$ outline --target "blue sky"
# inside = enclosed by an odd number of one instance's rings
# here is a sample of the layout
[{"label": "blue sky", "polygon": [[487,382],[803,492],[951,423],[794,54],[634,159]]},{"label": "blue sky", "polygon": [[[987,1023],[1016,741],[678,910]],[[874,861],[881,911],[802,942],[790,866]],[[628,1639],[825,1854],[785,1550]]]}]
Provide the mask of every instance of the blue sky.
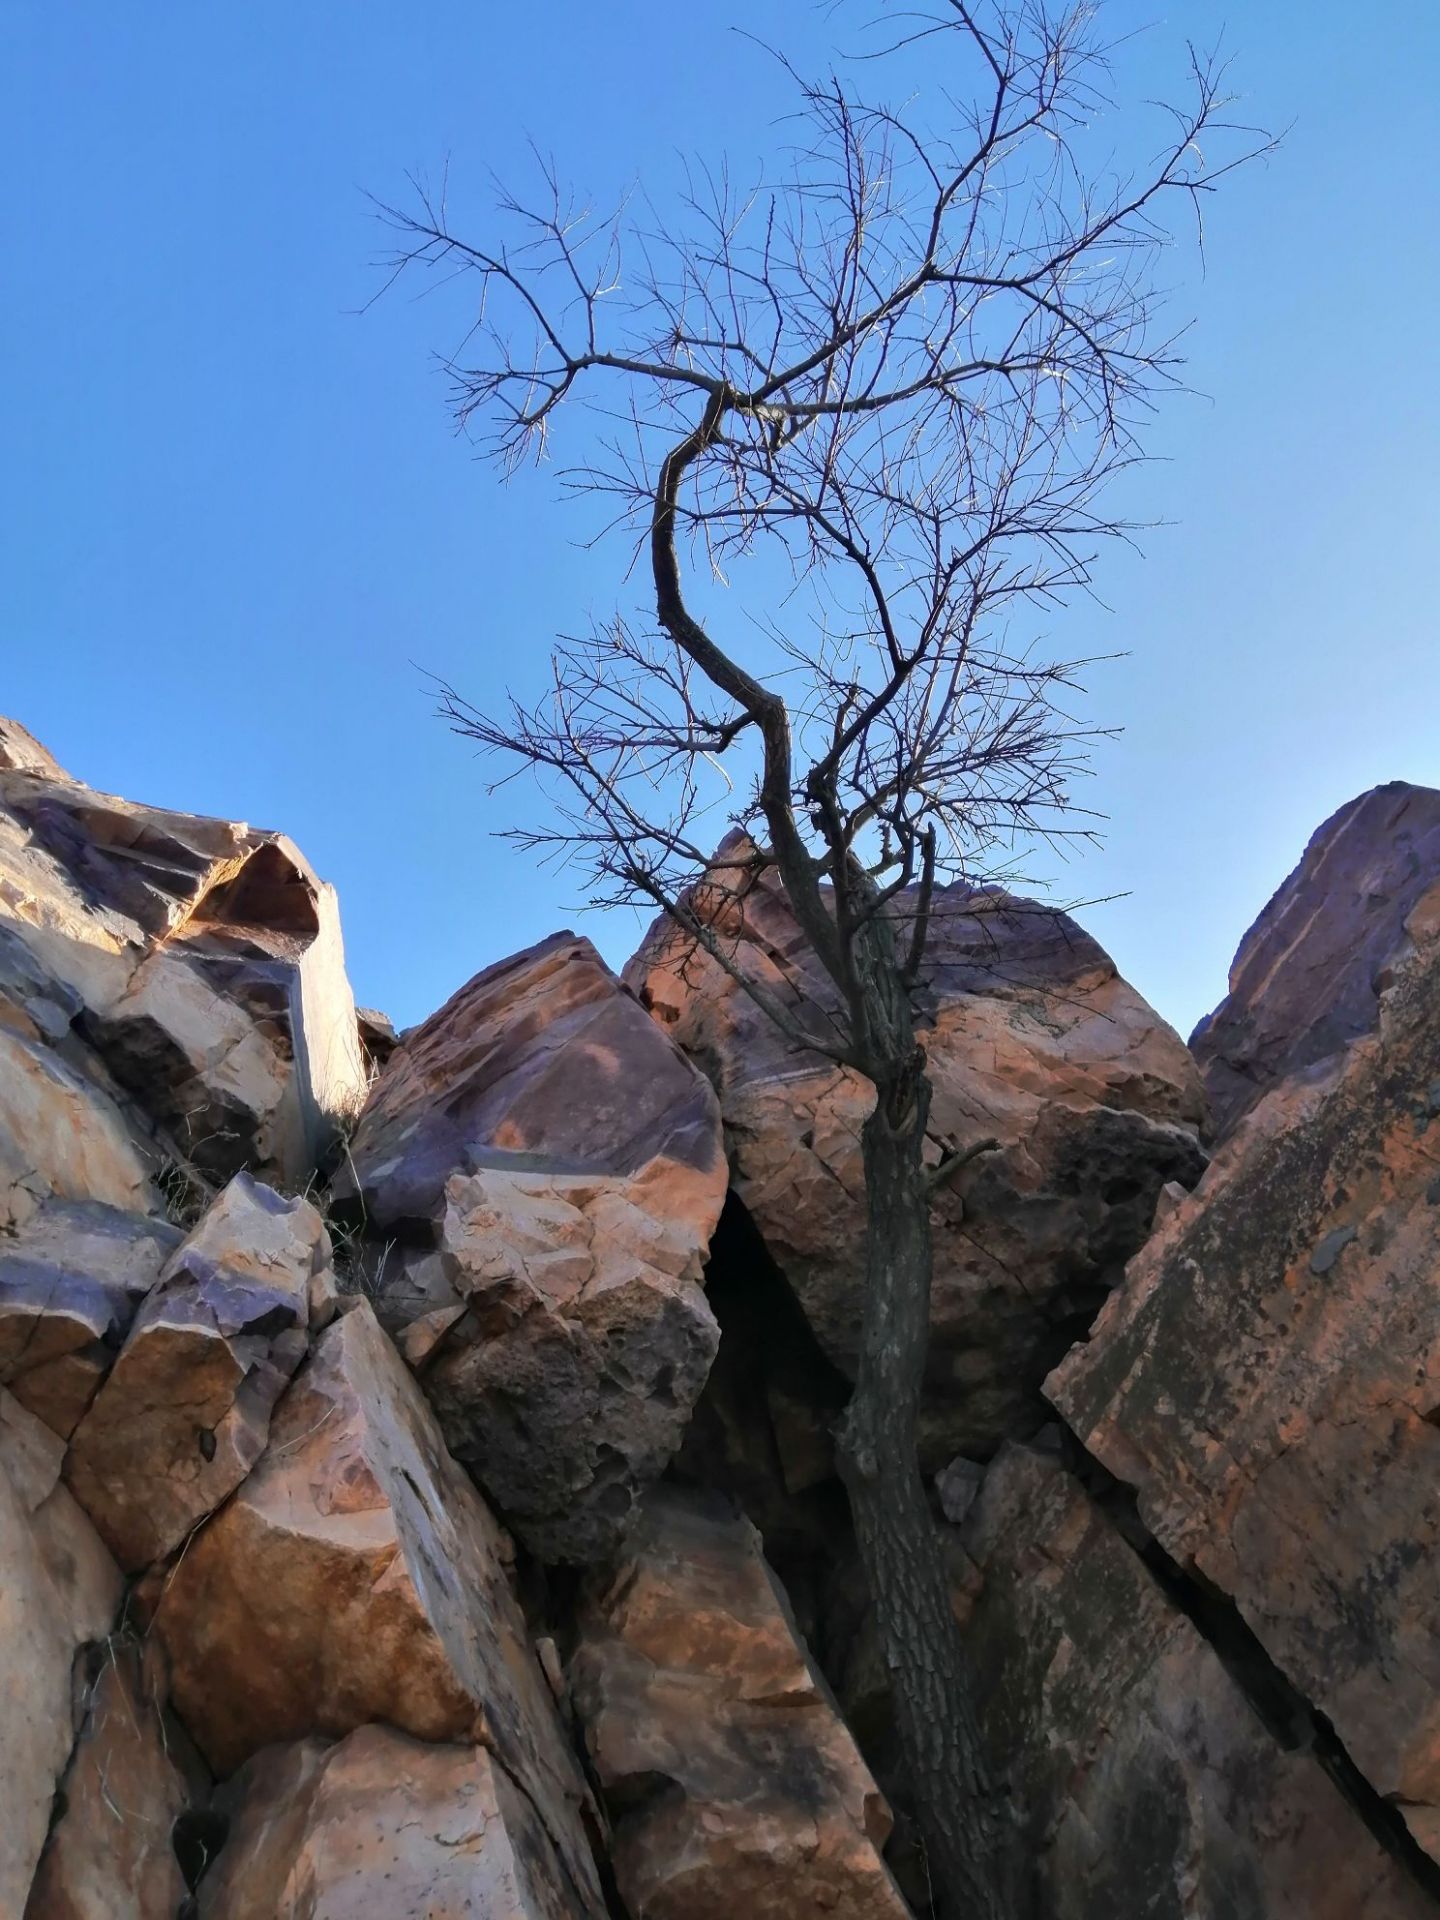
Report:
[{"label": "blue sky", "polygon": [[[435,303],[393,297],[363,315],[381,242],[363,196],[448,161],[457,199],[484,214],[487,169],[506,170],[531,134],[587,194],[670,177],[681,148],[749,163],[776,144],[779,76],[729,24],[780,38],[806,66],[824,57],[828,12],[737,0],[686,16],[648,0],[522,8],[388,0],[0,1],[0,137],[6,294],[0,314],[7,445],[0,518],[0,701],[96,786],[287,830],[340,890],[356,992],[410,1023],[476,969],[566,923],[583,927],[617,964],[635,943],[634,921],[574,915],[576,887],[490,838],[524,803],[514,791],[490,800],[468,752],[433,720],[422,669],[453,679],[480,701],[535,668],[551,635],[610,607],[617,556],[577,544],[585,528],[542,472],[504,491],[450,430],[429,352],[449,339]],[[1278,158],[1243,174],[1210,210],[1206,278],[1177,270],[1176,316],[1195,315],[1188,379],[1205,397],[1172,401],[1158,423],[1138,505],[1169,524],[1102,569],[1103,608],[1084,604],[1047,628],[1063,654],[1126,653],[1092,677],[1091,716],[1126,731],[1101,751],[1086,799],[1110,817],[1104,849],[1057,876],[1066,898],[1125,895],[1082,915],[1138,986],[1184,1031],[1219,997],[1238,937],[1320,820],[1358,790],[1392,777],[1440,785],[1440,660],[1435,617],[1440,399],[1432,336],[1440,299],[1440,196],[1433,152],[1440,13],[1432,0],[1230,0],[1157,7],[1107,0],[1107,29],[1146,28],[1125,53],[1127,91],[1173,91],[1188,37],[1229,49],[1247,118],[1292,129]]]}]

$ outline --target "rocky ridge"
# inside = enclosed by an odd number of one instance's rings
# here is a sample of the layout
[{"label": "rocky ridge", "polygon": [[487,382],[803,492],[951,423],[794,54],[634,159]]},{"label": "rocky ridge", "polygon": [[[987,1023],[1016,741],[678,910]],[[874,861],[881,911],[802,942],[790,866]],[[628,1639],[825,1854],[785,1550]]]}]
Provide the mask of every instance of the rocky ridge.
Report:
[{"label": "rocky ridge", "polygon": [[[285,836],[114,799],[75,781],[15,722],[0,725],[0,1920],[706,1920],[741,1911],[769,1920],[925,1920],[930,1890],[832,1452],[859,1320],[861,1084],[771,1028],[720,967],[657,926],[621,978],[568,933],[487,968],[407,1035],[353,1004],[334,897]],[[1027,1920],[1411,1920],[1440,1911],[1440,1504],[1434,1491],[1440,1337],[1440,794],[1392,785],[1342,808],[1244,940],[1225,1001],[1186,1049],[1072,920],[1003,893],[940,898],[922,1029],[936,1084],[933,1156],[986,1134],[1000,1144],[936,1199],[936,1296],[923,1455],[996,1766],[1008,1783],[1026,1866]],[[706,924],[819,1036],[835,1008],[771,872],[732,838],[691,898]]]}]

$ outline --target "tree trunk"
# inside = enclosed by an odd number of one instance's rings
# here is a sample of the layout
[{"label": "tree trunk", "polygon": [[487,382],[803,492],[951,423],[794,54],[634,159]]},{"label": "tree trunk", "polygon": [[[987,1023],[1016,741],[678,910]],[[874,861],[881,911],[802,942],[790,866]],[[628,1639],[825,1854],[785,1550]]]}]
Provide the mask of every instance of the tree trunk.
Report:
[{"label": "tree trunk", "polygon": [[862,1132],[868,1226],[864,1325],[857,1383],[842,1425],[840,1451],[858,1542],[890,1680],[896,1725],[915,1796],[937,1913],[945,1920],[1014,1920],[1010,1819],[992,1784],[976,1719],[968,1658],[952,1611],[948,1579],[917,1462],[917,1417],[928,1338],[932,1262],[927,1174],[922,1157],[930,1094],[923,1052],[912,1040],[906,1065],[877,1084],[877,1103]]}]

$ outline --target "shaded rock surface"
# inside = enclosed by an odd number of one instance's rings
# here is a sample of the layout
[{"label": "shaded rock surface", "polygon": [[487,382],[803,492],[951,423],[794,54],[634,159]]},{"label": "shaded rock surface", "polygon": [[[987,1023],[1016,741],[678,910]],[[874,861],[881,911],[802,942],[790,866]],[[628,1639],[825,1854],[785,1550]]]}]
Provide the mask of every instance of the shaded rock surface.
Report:
[{"label": "shaded rock surface", "polygon": [[[222,1180],[241,1168],[303,1181],[333,1137],[336,1120],[358,1106],[366,1078],[334,895],[284,836],[117,799],[78,783],[12,724],[0,762],[0,986],[19,1010],[10,1021],[24,1044],[26,1019],[52,1051],[73,1040],[94,1050],[117,1083],[137,1097],[146,1115],[202,1173]],[[89,1185],[83,1193],[52,1186],[64,1196],[133,1206],[135,1200]]]},{"label": "shaded rock surface", "polygon": [[1286,1747],[1263,1723],[1219,1658],[1059,1461],[1013,1446],[993,1462],[963,1536],[981,1574],[967,1623],[985,1730],[1016,1801],[1033,1911],[1054,1920],[1104,1920],[1143,1915],[1159,1920],[1229,1920],[1233,1916],[1304,1916],[1304,1920],[1422,1920],[1436,1905],[1373,1837],[1306,1746]]},{"label": "shaded rock surface", "polygon": [[492,1755],[480,1748],[422,1744],[386,1728],[368,1725],[331,1747],[316,1741],[264,1750],[242,1770],[223,1797],[234,1813],[231,1834],[215,1872],[202,1884],[200,1920],[566,1920],[586,1911],[558,1866],[551,1843],[531,1803]]},{"label": "shaded rock surface", "polygon": [[315,1208],[301,1198],[287,1199],[243,1173],[237,1174],[166,1266],[159,1283],[146,1298],[114,1366],[74,1434],[66,1468],[69,1484],[126,1570],[139,1570],[170,1552],[238,1486],[263,1451],[272,1407],[306,1350],[312,1283],[330,1261],[329,1238]]},{"label": "shaded rock surface", "polygon": [[887,1810],[799,1637],[751,1527],[711,1499],[661,1488],[651,1492],[615,1571],[594,1581],[569,1676],[591,1761],[614,1820],[613,1863],[627,1909],[650,1920],[720,1920],[740,1912],[771,1920],[817,1910],[845,1920],[905,1920],[908,1910],[880,1855],[891,1824]]},{"label": "shaded rock surface", "polygon": [[209,1797],[209,1779],[187,1754],[180,1730],[167,1722],[152,1673],[146,1673],[134,1644],[114,1636],[92,1650],[80,1734],[60,1791],[63,1807],[46,1846],[25,1910],[25,1920],[174,1920],[188,1894],[174,1844],[175,1823],[192,1803]]},{"label": "shaded rock surface", "polygon": [[[934,1469],[959,1452],[988,1452],[1007,1433],[1040,1419],[1038,1388],[1046,1370],[1084,1327],[1148,1230],[1160,1187],[1174,1179],[1192,1186],[1205,1163],[1196,1136],[1204,1101],[1195,1066],[1180,1040],[1120,977],[1102,949],[1065,915],[1018,899],[955,887],[936,896],[922,1038],[935,1087],[931,1157],[990,1136],[1002,1143],[938,1194],[925,1450]],[[655,925],[624,975],[658,1022],[712,1080],[720,1100],[735,1187],[833,1362],[854,1368],[863,1302],[864,1212],[859,1132],[872,1100],[868,1085],[852,1072],[793,1045],[720,967],[668,921]],[[749,842],[731,838],[692,901],[737,963],[781,999],[814,1034],[832,1033],[839,1003],[769,870],[755,867]]]},{"label": "shaded rock surface", "polygon": [[1320,1070],[1305,1068],[1278,1084],[1233,1132],[1202,1183],[1136,1258],[1085,1346],[1077,1348],[1047,1383],[1050,1396],[1092,1453],[1139,1494],[1141,1515],[1168,1552],[1230,1596],[1280,1669],[1327,1718],[1375,1791],[1399,1806],[1419,1842],[1440,1858],[1440,1471],[1440,1098],[1440,883],[1413,903],[1404,923],[1411,949],[1379,1003],[1377,1025]]},{"label": "shaded rock surface", "polygon": [[121,1600],[122,1577],[97,1534],[59,1478],[64,1444],[8,1394],[0,1390],[0,1915],[21,1916],[47,1834],[53,1797],[66,1768],[84,1708],[84,1648],[108,1637]]},{"label": "shaded rock surface", "polygon": [[169,1656],[173,1702],[208,1760],[222,1776],[270,1744],[349,1733],[371,1721],[383,1721],[422,1740],[486,1745],[534,1806],[573,1892],[576,1915],[604,1913],[580,1821],[589,1801],[507,1579],[504,1539],[472,1484],[450,1458],[422,1395],[366,1304],[360,1302],[330,1325],[275,1412],[267,1452],[238,1492],[192,1543],[165,1584],[154,1628]]},{"label": "shaded rock surface", "polygon": [[1231,967],[1228,996],[1197,1028],[1190,1042],[1204,1072],[1217,1131],[1225,1133],[1253,1103],[1280,1080],[1327,1057],[1378,1025],[1380,996],[1408,947],[1406,920],[1425,892],[1440,881],[1440,791],[1394,781],[1361,795],[1340,809],[1315,832],[1300,861],[1243,938]]},{"label": "shaded rock surface", "polygon": [[527,1545],[545,1560],[593,1561],[622,1534],[637,1495],[658,1476],[678,1446],[719,1337],[698,1282],[727,1181],[713,1092],[614,979],[588,942],[561,934],[479,975],[403,1042],[374,1086],[337,1189],[358,1204],[373,1232],[413,1243],[390,1249],[371,1285],[381,1317],[421,1374],[452,1451],[473,1470]]}]

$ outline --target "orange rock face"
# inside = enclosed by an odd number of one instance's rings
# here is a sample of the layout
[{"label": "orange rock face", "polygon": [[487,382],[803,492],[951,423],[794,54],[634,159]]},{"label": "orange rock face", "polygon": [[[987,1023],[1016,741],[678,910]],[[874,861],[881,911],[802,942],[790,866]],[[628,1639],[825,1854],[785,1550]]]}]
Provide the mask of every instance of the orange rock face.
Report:
[{"label": "orange rock face", "polygon": [[1310,1920],[1423,1920],[1434,1904],[1383,1849],[1305,1745],[1287,1746],[1261,1721],[1216,1654],[1058,1461],[1009,1447],[993,1463],[963,1536],[982,1578],[965,1627],[981,1687],[980,1711],[995,1759],[1017,1802],[1035,1910],[1057,1920],[1112,1920],[1129,1915],[1270,1916]]},{"label": "orange rock face", "polygon": [[[1204,1101],[1194,1063],[1175,1034],[1118,975],[1105,953],[1066,916],[1003,896],[949,888],[936,899],[923,1039],[934,1084],[931,1155],[990,1136],[1002,1143],[936,1197],[934,1283],[925,1440],[926,1464],[937,1468],[958,1452],[982,1451],[1042,1418],[1037,1391],[1045,1372],[1085,1324],[1148,1229],[1159,1189],[1172,1178],[1193,1184],[1204,1162],[1195,1136]],[[857,1075],[793,1046],[723,970],[666,922],[657,923],[624,974],[655,1019],[712,1079],[720,1099],[735,1186],[831,1359],[846,1371],[855,1364],[862,1307],[865,1221],[859,1135],[872,1095]],[[695,901],[740,964],[821,1035],[839,1006],[772,875],[747,869],[748,842],[723,847]]]},{"label": "orange rock face", "polygon": [[477,1747],[425,1746],[385,1727],[362,1727],[332,1748],[318,1742],[265,1750],[243,1770],[224,1797],[235,1810],[234,1828],[213,1875],[201,1884],[200,1920],[439,1920],[564,1920],[593,1911],[591,1889],[572,1885],[536,1807],[492,1755]]},{"label": "orange rock face", "polygon": [[317,1734],[334,1738],[377,1720],[431,1742],[482,1742],[537,1805],[563,1859],[565,1878],[587,1891],[575,1914],[604,1914],[579,1820],[588,1795],[566,1742],[505,1571],[503,1539],[477,1491],[449,1456],[417,1386],[364,1302],[329,1326],[274,1414],[267,1453],[237,1493],[189,1546],[165,1584],[154,1627],[168,1654],[174,1705],[218,1774],[225,1775],[264,1746]]},{"label": "orange rock face", "polygon": [[719,1340],[700,1285],[704,1256],[725,1195],[726,1171],[714,1093],[606,969],[590,943],[563,934],[480,975],[401,1045],[377,1083],[355,1135],[339,1190],[360,1202],[373,1232],[420,1236],[421,1252],[391,1251],[373,1284],[380,1315],[421,1375],[452,1451],[472,1469],[528,1546],[544,1560],[593,1561],[608,1552],[626,1528],[635,1499],[675,1454]]},{"label": "orange rock face", "polygon": [[1308,1067],[1276,1086],[1233,1132],[1202,1183],[1130,1265],[1125,1285],[1046,1389],[1090,1450],[1139,1493],[1142,1516],[1171,1553],[1229,1594],[1280,1668],[1328,1719],[1374,1789],[1400,1806],[1417,1840],[1440,1856],[1440,1433],[1440,1082],[1440,884],[1418,898],[1404,921],[1408,948],[1379,1004],[1377,1026],[1323,1066]]},{"label": "orange rock face", "polygon": [[698,1497],[659,1488],[651,1493],[616,1570],[594,1587],[569,1675],[592,1763],[614,1820],[614,1870],[629,1911],[650,1920],[730,1920],[737,1914],[776,1920],[820,1911],[839,1920],[906,1920],[908,1911],[879,1853],[891,1826],[887,1809],[803,1647],[751,1527]]},{"label": "orange rock face", "polygon": [[74,1433],[66,1470],[72,1489],[126,1570],[140,1570],[180,1545],[195,1526],[237,1487],[264,1448],[271,1408],[306,1350],[312,1284],[331,1259],[328,1237],[315,1208],[238,1174],[166,1266],[157,1287],[147,1296],[112,1370]]}]

